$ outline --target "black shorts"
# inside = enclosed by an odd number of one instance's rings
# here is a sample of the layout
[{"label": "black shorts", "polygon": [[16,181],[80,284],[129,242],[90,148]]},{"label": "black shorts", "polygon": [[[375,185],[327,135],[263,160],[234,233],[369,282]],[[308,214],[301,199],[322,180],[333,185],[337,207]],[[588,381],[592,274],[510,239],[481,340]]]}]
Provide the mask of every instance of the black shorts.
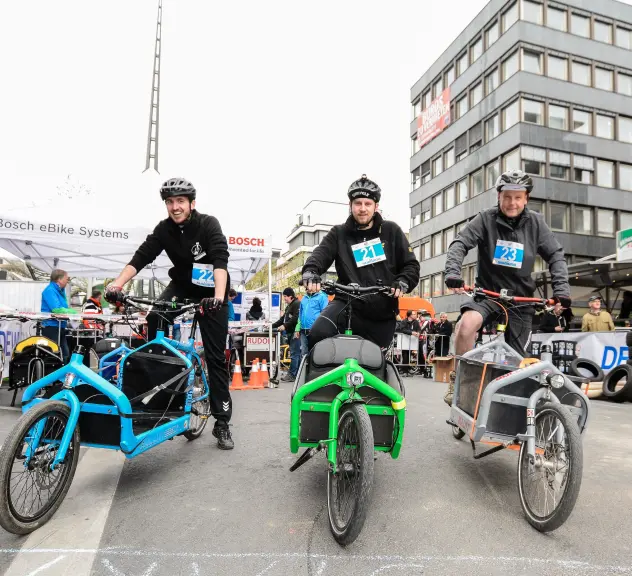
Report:
[{"label": "black shorts", "polygon": [[[509,316],[507,325],[505,331],[505,339],[508,344],[522,356],[526,356],[526,352],[524,348],[529,338],[532,328],[532,323],[535,310],[531,305],[527,306],[509,307],[505,306]],[[473,300],[462,305],[460,309],[462,314],[468,310],[473,310],[479,312],[483,318],[483,326],[490,324],[494,327],[498,324],[506,324],[505,314],[501,307],[497,304],[490,300],[484,299],[479,301]]]}]

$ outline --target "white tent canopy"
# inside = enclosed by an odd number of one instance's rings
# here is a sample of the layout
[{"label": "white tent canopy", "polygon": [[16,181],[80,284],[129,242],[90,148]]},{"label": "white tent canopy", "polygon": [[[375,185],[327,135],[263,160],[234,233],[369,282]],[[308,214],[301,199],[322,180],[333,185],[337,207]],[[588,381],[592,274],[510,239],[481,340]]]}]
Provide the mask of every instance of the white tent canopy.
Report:
[{"label": "white tent canopy", "polygon": [[[0,211],[0,247],[46,272],[59,267],[73,276],[98,278],[115,277],[130,260],[134,252],[159,220],[165,217],[164,208],[154,203],[134,206],[133,199],[127,199],[119,205],[100,203],[90,198],[79,201],[65,200],[34,208]],[[271,256],[271,239],[252,237],[230,228],[223,231],[229,242],[229,271],[233,285],[244,284],[267,263]],[[168,282],[168,273],[171,263],[164,253],[154,263],[139,274],[141,278],[155,278]]]}]

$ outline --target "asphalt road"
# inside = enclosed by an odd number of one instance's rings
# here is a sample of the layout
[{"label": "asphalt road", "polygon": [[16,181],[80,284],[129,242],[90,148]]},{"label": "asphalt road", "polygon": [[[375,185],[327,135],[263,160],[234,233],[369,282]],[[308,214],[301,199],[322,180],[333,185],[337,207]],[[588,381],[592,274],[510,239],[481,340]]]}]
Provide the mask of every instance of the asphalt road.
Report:
[{"label": "asphalt road", "polygon": [[[578,503],[567,523],[552,534],[539,534],[526,523],[520,506],[516,481],[517,454],[505,451],[475,462],[467,442],[454,440],[445,421],[448,412],[442,401],[444,386],[421,378],[406,379],[408,407],[404,446],[399,460],[381,454],[376,463],[372,502],[363,532],[354,544],[343,550],[331,537],[327,521],[325,460],[317,457],[292,474],[288,470],[295,457],[289,453],[289,383],[276,390],[234,392],[233,435],[237,446],[231,453],[218,450],[209,431],[194,443],[178,438],[128,462],[120,454],[94,449],[84,450],[70,493],[52,521],[26,538],[0,533],[0,573],[10,575],[189,576],[236,574],[246,576],[419,575],[574,575],[632,574],[632,551],[629,538],[632,507],[632,406],[593,401],[593,419],[584,437],[584,477]],[[0,409],[0,440],[4,437],[19,414]]]}]

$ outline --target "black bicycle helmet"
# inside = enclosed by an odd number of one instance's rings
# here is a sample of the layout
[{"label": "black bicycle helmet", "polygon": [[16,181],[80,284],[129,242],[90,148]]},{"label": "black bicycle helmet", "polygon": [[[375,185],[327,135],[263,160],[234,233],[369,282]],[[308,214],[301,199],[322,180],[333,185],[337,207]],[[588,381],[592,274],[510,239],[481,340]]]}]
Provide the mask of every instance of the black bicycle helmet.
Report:
[{"label": "black bicycle helmet", "polygon": [[374,182],[367,178],[366,174],[363,174],[361,178],[352,183],[348,190],[348,195],[350,202],[358,198],[368,198],[378,203],[381,197],[381,188]]},{"label": "black bicycle helmet", "polygon": [[191,202],[196,199],[196,190],[192,183],[182,178],[172,178],[163,183],[160,190],[160,194],[163,201],[169,198],[177,196],[187,196]]},{"label": "black bicycle helmet", "polygon": [[526,189],[528,195],[533,190],[533,182],[530,176],[521,170],[511,170],[500,175],[496,182],[496,188],[497,192],[501,192],[503,190],[517,190]]}]

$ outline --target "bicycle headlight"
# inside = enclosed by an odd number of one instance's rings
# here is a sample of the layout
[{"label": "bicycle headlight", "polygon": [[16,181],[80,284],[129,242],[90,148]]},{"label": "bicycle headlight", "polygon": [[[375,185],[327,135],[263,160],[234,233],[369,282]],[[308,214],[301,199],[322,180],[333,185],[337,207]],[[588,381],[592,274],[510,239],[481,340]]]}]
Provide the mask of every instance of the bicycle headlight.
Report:
[{"label": "bicycle headlight", "polygon": [[364,375],[360,372],[352,372],[347,374],[347,384],[353,386],[359,386],[363,384],[364,382]]},{"label": "bicycle headlight", "polygon": [[565,382],[565,377],[561,374],[554,374],[547,376],[547,380],[550,385],[554,388],[558,389],[563,387]]}]

